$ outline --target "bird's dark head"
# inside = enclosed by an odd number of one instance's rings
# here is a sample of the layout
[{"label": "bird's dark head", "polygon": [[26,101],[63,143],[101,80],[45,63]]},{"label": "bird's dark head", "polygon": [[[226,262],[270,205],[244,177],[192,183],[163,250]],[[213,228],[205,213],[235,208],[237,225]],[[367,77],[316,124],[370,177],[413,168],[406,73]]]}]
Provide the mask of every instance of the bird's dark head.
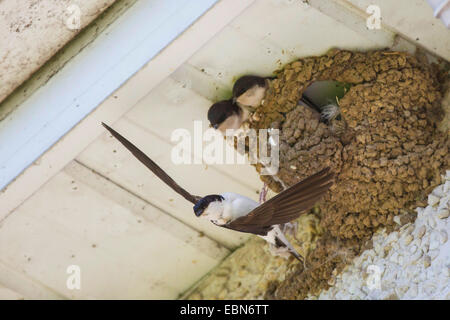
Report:
[{"label": "bird's dark head", "polygon": [[265,88],[266,86],[266,78],[258,76],[248,75],[247,75],[238,79],[235,83],[233,87],[232,93],[234,98],[238,98],[239,97],[247,91],[255,87],[255,86]]},{"label": "bird's dark head", "polygon": [[219,201],[217,202],[221,202],[225,199],[220,195],[207,195],[199,200],[193,207],[195,215],[198,217],[202,215],[206,208],[208,208],[209,204],[212,202]]},{"label": "bird's dark head", "polygon": [[261,101],[264,97],[267,86],[267,82],[266,78],[252,75],[248,75],[240,78],[236,81],[233,87],[232,94],[233,92],[233,101],[243,106],[256,107],[260,105]]},{"label": "bird's dark head", "polygon": [[237,115],[239,116],[240,112],[240,108],[230,100],[225,100],[213,104],[208,111],[208,119],[211,125],[214,129],[218,129],[220,125],[226,121],[230,116]]}]

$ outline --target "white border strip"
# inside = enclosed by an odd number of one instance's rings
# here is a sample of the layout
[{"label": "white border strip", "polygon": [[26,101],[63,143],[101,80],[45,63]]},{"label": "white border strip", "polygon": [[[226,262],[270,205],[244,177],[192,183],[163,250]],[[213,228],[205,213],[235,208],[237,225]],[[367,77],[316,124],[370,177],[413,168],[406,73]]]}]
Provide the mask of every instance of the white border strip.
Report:
[{"label": "white border strip", "polygon": [[[0,222],[52,177],[56,174],[101,134],[105,132],[99,122],[103,121],[112,124],[116,121],[134,106],[158,84],[172,73],[191,57],[195,52],[233,20],[237,16],[256,0],[223,0],[218,2],[207,12],[123,85],[104,101],[91,113],[81,121],[61,139],[41,156],[35,164],[28,167],[12,182],[0,192]],[[134,18],[132,12],[136,12],[137,8],[132,9],[112,25],[120,24],[133,23]],[[69,63],[76,63],[87,53],[82,53]],[[42,90],[51,85],[49,82]],[[106,36],[104,31],[101,37]],[[106,37],[112,37],[111,33]],[[107,48],[110,52],[112,48]]]},{"label": "white border strip", "polygon": [[47,85],[36,92],[16,110],[0,123],[0,190],[3,188],[95,108],[107,97],[187,28],[218,0],[154,0],[152,1],[139,1],[126,12],[105,32],[51,79]]}]

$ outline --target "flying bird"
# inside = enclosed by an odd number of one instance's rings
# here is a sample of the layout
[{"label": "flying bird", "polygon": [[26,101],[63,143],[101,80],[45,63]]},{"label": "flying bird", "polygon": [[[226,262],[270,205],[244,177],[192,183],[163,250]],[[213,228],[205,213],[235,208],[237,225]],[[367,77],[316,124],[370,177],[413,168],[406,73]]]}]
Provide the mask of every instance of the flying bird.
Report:
[{"label": "flying bird", "polygon": [[245,196],[231,192],[201,196],[193,195],[180,186],[150,158],[124,137],[106,124],[101,124],[120,142],[143,164],[159,178],[176,192],[194,205],[193,210],[196,216],[206,219],[218,226],[236,231],[258,235],[269,243],[271,247],[282,252],[288,252],[300,261],[304,260],[288,241],[282,231],[282,226],[299,217],[301,213],[311,208],[327,191],[333,183],[334,174],[327,168],[313,175],[283,191],[267,201],[261,204]]}]

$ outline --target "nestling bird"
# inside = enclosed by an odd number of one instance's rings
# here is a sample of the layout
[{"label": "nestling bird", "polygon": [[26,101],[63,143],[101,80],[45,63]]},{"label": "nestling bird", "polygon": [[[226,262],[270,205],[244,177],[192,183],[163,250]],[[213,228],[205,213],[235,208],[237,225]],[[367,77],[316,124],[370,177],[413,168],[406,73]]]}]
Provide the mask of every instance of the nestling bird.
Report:
[{"label": "nestling bird", "polygon": [[212,128],[220,130],[224,135],[227,129],[231,129],[235,130],[240,128],[243,122],[245,122],[248,118],[249,114],[248,110],[240,107],[231,100],[224,100],[213,104],[208,111],[208,119]]},{"label": "nestling bird", "polygon": [[[252,110],[261,105],[264,98],[267,90],[269,87],[269,81],[275,79],[272,77],[263,77],[251,75],[247,75],[238,79],[235,83],[232,90],[233,100],[238,106]],[[307,105],[309,107],[319,112],[319,114],[321,110],[305,95],[303,95],[300,101]]]},{"label": "nestling bird", "polygon": [[193,209],[196,216],[206,219],[218,226],[241,232],[255,234],[267,241],[272,247],[282,252],[288,252],[302,262],[302,258],[286,238],[281,229],[281,225],[285,224],[299,217],[302,212],[311,208],[326,193],[333,183],[334,174],[327,168],[288,188],[262,204],[242,195],[231,192],[219,194],[213,194],[202,197],[193,195],[181,187],[153,161],[133,144],[109,126],[103,123],[101,124],[142,163],[171,188],[187,200],[194,204]]},{"label": "nestling bird", "polygon": [[[274,78],[268,77],[263,77],[251,75],[247,75],[238,79],[234,84],[232,92],[233,96],[232,100],[227,100],[218,102],[212,105],[208,111],[208,118],[212,127],[225,133],[226,129],[237,129],[248,119],[250,114],[263,102],[266,92],[269,86],[269,81]],[[336,112],[339,112],[338,107],[331,104],[325,108],[320,108],[304,93],[299,103],[304,105],[317,113],[319,119],[325,122],[336,116]]]}]

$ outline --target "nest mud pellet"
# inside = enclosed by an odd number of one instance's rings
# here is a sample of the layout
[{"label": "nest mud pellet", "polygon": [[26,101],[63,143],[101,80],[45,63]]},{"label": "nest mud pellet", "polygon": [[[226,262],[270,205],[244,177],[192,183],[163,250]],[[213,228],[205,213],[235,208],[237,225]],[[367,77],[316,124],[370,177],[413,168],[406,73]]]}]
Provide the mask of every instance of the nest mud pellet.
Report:
[{"label": "nest mud pellet", "polygon": [[[301,59],[287,65],[271,83],[263,104],[256,110],[250,125],[255,128],[280,128],[280,169],[275,180],[270,176],[260,176],[276,192],[283,190],[279,180],[289,186],[330,165],[337,174],[336,183],[320,203],[320,223],[325,233],[317,248],[308,259],[317,266],[306,270],[301,265],[282,282],[273,282],[266,298],[303,298],[311,291],[316,291],[328,286],[333,270],[341,268],[347,259],[337,256],[330,258],[336,250],[336,243],[340,243],[340,250],[354,256],[379,227],[394,227],[395,215],[413,215],[413,208],[423,205],[429,192],[441,182],[441,174],[449,165],[449,145],[448,132],[440,132],[437,128],[444,114],[441,107],[442,87],[438,72],[429,65],[421,63],[414,57],[406,53],[377,51],[365,53],[334,50],[323,56]],[[339,102],[342,118],[327,125],[318,121],[317,115],[298,103],[304,91],[313,81],[331,80],[349,83],[353,85]]]}]

